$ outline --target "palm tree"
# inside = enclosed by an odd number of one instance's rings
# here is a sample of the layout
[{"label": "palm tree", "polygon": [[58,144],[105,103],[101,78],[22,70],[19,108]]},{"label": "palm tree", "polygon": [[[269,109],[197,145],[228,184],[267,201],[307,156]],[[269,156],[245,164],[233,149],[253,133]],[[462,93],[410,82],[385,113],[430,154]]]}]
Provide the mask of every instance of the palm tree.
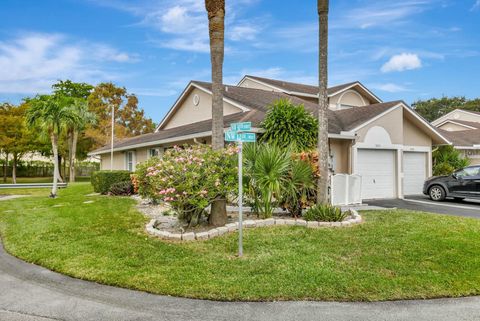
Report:
[{"label": "palm tree", "polygon": [[72,109],[67,107],[69,102],[63,97],[48,95],[37,95],[35,98],[27,100],[29,107],[26,114],[26,121],[29,126],[38,126],[43,132],[49,136],[51,141],[54,164],[54,173],[52,190],[50,197],[55,198],[57,194],[59,166],[58,155],[58,140],[61,132],[67,123],[70,123],[78,121],[78,116],[74,113]]},{"label": "palm tree", "polygon": [[317,187],[318,191],[317,196],[317,203],[328,203],[329,201],[328,193],[329,185],[329,171],[328,167],[329,153],[328,130],[328,96],[327,92],[328,78],[328,22],[329,0],[318,0],[319,30],[319,103],[318,116],[319,120],[318,135],[319,172],[319,177]]},{"label": "palm tree", "polygon": [[76,115],[74,122],[68,123],[67,130],[68,143],[69,153],[69,182],[75,182],[76,154],[77,144],[79,135],[88,125],[92,125],[96,123],[96,115],[88,111],[88,105],[86,100],[77,98],[78,99],[74,99],[70,107],[72,112]]},{"label": "palm tree", "polygon": [[[205,4],[208,15],[211,58],[212,78],[212,146],[215,150],[224,148],[224,141],[223,100],[223,72],[224,50],[224,30],[225,8],[225,0],[205,0]],[[210,225],[221,226],[225,224],[227,219],[226,206],[226,201],[222,200],[217,200],[212,205],[211,214],[209,218]]]}]

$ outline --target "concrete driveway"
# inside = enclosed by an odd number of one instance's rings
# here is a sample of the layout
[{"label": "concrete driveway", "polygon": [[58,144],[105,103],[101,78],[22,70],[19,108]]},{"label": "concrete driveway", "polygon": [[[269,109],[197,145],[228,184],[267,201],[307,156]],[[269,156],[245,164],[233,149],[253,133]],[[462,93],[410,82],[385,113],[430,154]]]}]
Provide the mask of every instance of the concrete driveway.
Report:
[{"label": "concrete driveway", "polygon": [[374,200],[366,200],[363,202],[369,205],[390,208],[395,208],[419,211],[442,214],[467,217],[480,218],[480,201],[467,199],[462,201],[456,201],[448,199],[443,202],[435,202],[430,200],[427,196],[421,195],[417,195],[413,196],[406,196],[404,200],[398,199]]},{"label": "concrete driveway", "polygon": [[55,320],[80,321],[100,320],[104,321],[143,320],[249,320],[284,320],[363,321],[401,321],[405,320],[430,321],[480,320],[480,297],[449,299],[368,303],[302,302],[281,302],[259,303],[238,302],[234,303],[194,300],[161,296],[135,291],[106,286],[71,278],[19,260],[6,254],[0,242],[0,321],[48,321]]}]

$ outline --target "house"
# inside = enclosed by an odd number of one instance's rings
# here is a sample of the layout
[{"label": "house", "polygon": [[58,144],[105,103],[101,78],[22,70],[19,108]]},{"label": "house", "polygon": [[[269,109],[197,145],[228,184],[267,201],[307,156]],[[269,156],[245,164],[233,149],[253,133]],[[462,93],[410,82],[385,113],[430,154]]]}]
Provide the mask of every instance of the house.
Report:
[{"label": "house", "polygon": [[470,111],[460,109],[456,109],[432,122],[432,125],[436,126],[443,135],[443,136],[447,138],[457,150],[461,151],[464,156],[470,159],[472,165],[480,165],[480,112]]},{"label": "house", "polygon": [[[395,198],[410,194],[421,194],[424,179],[430,176],[432,171],[431,154],[433,145],[449,144],[448,140],[434,127],[416,113],[403,101],[384,102],[358,81],[328,88],[329,107],[329,140],[331,155],[331,165],[334,173],[357,174],[362,176],[362,199]],[[208,144],[211,140],[211,115],[212,95],[210,82],[191,81],[174,104],[153,133],[122,140],[114,144],[114,169],[122,169],[135,170],[136,164],[144,161],[149,157],[162,154],[165,149],[174,145],[199,143]],[[318,87],[246,75],[236,86],[224,85],[224,123],[227,128],[231,122],[251,121],[254,132],[262,132],[261,123],[270,105],[280,99],[289,99],[295,104],[303,104],[307,110],[315,114],[318,108]],[[102,169],[110,169],[110,146],[106,146],[92,152],[91,155],[100,155]]]}]

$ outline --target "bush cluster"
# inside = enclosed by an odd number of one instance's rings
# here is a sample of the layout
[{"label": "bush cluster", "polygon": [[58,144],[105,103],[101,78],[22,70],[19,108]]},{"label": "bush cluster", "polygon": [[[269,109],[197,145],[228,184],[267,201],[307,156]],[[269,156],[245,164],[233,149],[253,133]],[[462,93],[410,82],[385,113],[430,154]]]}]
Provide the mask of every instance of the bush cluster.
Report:
[{"label": "bush cluster", "polygon": [[122,170],[112,171],[102,170],[100,171],[96,171],[92,173],[91,179],[91,183],[95,192],[97,193],[106,194],[111,190],[112,185],[123,182],[130,182],[130,172]]},{"label": "bush cluster", "polygon": [[158,201],[162,201],[170,204],[180,219],[192,226],[197,224],[207,214],[205,210],[215,200],[226,199],[230,196],[234,196],[237,189],[237,176],[236,157],[237,151],[235,147],[231,147],[215,152],[211,147],[204,145],[191,146],[177,147],[166,151],[162,158],[153,158],[138,166],[135,177],[135,182],[138,187],[138,193],[143,197]]},{"label": "bush cluster", "polygon": [[111,195],[120,196],[129,196],[133,194],[134,194],[134,187],[131,181],[123,181],[123,182],[119,182],[112,184],[109,191]]},{"label": "bush cluster", "polygon": [[342,212],[341,208],[328,205],[317,205],[312,207],[305,212],[304,217],[305,221],[312,221],[333,222],[340,222],[344,220],[351,213],[347,212]]},{"label": "bush cluster", "polygon": [[292,152],[292,148],[282,148],[275,144],[250,144],[245,146],[244,161],[245,166],[244,177],[246,195],[245,200],[252,208],[252,210],[263,218],[271,217],[275,207],[281,206],[289,211],[291,215],[296,217],[300,215],[303,208],[311,205],[315,198],[315,186],[314,181],[315,177],[314,168],[309,160]]}]

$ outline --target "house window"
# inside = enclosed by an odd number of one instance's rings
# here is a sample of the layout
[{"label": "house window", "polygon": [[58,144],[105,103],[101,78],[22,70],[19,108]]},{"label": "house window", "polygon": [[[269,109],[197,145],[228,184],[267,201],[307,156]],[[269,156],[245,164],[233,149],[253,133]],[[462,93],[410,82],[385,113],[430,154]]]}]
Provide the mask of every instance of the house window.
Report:
[{"label": "house window", "polygon": [[162,156],[163,152],[163,148],[153,148],[148,150],[148,155],[149,159],[151,157],[157,157]]},{"label": "house window", "polygon": [[126,170],[134,172],[134,153],[133,151],[129,151],[125,153],[126,166]]}]

